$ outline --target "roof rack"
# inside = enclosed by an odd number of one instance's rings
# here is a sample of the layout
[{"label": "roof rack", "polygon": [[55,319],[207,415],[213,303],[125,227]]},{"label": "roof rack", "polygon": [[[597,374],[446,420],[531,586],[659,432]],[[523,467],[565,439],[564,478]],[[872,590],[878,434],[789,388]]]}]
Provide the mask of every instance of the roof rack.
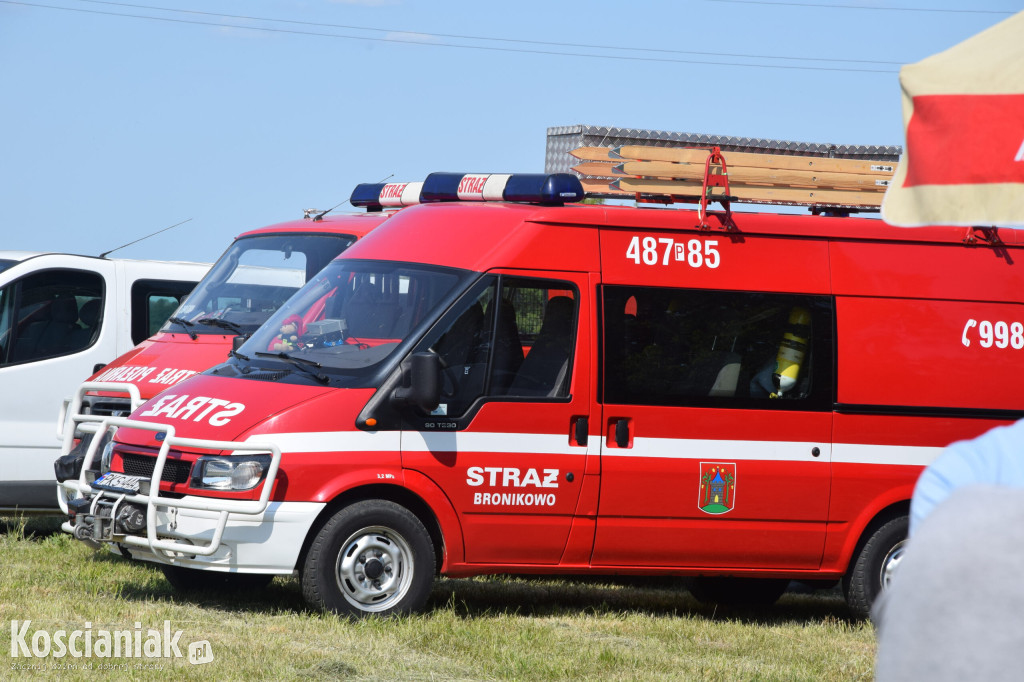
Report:
[{"label": "roof rack", "polygon": [[633,197],[637,202],[656,203],[700,203],[703,216],[709,201],[720,202],[728,213],[730,202],[804,206],[817,210],[832,209],[849,212],[878,210],[896,167],[895,162],[782,154],[723,151],[718,147],[661,147],[631,145],[616,147],[580,147],[568,153],[582,161],[571,169],[582,176],[582,185],[589,196],[618,198]]}]

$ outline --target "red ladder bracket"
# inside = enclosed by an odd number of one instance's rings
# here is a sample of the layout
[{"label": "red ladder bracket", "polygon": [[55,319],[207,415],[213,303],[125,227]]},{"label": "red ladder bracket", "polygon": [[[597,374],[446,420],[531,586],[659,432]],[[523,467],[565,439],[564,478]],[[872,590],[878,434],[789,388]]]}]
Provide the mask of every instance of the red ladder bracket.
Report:
[{"label": "red ladder bracket", "polygon": [[[721,204],[725,211],[725,215],[721,219],[722,229],[730,229],[732,224],[731,205],[727,166],[719,146],[713,146],[710,151],[705,163],[705,169],[699,207],[699,222],[697,228],[702,229],[709,229],[707,207],[710,199]],[[709,196],[711,189],[716,187],[723,187],[723,196],[713,199]],[[720,167],[720,173],[712,173],[713,167]]]},{"label": "red ladder bracket", "polygon": [[1002,242],[997,233],[997,228],[993,227],[987,227],[973,226],[967,228],[962,241],[967,244],[974,244],[980,241],[992,245],[1002,245]]}]

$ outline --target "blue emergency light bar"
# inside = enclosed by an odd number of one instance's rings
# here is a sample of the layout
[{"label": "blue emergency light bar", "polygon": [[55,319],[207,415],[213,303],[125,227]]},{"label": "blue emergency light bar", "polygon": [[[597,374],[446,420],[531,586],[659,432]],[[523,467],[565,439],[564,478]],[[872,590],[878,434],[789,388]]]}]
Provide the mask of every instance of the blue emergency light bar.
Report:
[{"label": "blue emergency light bar", "polygon": [[349,202],[352,206],[364,207],[371,212],[381,211],[385,207],[399,207],[420,203],[420,193],[424,182],[412,182],[408,183],[365,183],[357,185],[352,192]]},{"label": "blue emergency light bar", "polygon": [[422,203],[452,201],[507,201],[559,205],[569,202],[581,201],[585,195],[578,177],[567,173],[545,174],[468,174],[439,172],[430,174],[423,183],[420,199]]},{"label": "blue emergency light bar", "polygon": [[578,177],[568,173],[544,174],[472,174],[437,172],[429,175],[424,182],[402,183],[367,183],[356,185],[349,202],[355,207],[364,207],[369,211],[379,211],[386,207],[398,207],[421,203],[457,201],[504,201],[556,205],[581,201],[585,195]]}]

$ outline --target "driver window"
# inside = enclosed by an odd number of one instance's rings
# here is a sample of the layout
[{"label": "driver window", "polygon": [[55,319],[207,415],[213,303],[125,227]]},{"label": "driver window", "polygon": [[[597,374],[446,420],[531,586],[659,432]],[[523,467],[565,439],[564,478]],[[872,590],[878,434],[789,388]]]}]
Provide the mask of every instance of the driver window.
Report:
[{"label": "driver window", "polygon": [[489,350],[489,331],[493,325],[489,316],[493,316],[496,298],[496,279],[488,278],[489,283],[466,296],[455,310],[450,323],[444,326],[434,342],[426,345],[439,355],[442,375],[440,405],[438,409],[441,413],[453,416],[460,415],[485,391]]},{"label": "driver window", "polygon": [[423,347],[432,349],[441,359],[442,377],[441,400],[438,410],[440,414],[455,417],[463,415],[478,398],[486,396],[539,399],[567,397],[578,310],[578,295],[573,285],[564,282],[503,276],[484,280],[453,309],[437,330],[429,334]]}]

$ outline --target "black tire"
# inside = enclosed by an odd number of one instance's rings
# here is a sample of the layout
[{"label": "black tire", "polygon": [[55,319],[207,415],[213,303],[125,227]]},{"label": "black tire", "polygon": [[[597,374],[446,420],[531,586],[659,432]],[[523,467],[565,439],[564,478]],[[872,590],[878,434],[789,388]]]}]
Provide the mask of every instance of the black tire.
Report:
[{"label": "black tire", "polygon": [[843,591],[848,605],[855,616],[865,618],[869,616],[872,605],[887,583],[887,570],[891,573],[900,560],[906,541],[909,521],[907,516],[900,516],[885,523],[874,531],[860,549],[843,580]]},{"label": "black tire", "polygon": [[165,577],[172,587],[178,591],[186,593],[203,591],[232,592],[259,590],[270,584],[275,576],[263,574],[229,573],[196,569],[170,565],[160,565]]},{"label": "black tire", "polygon": [[393,502],[382,500],[366,500],[345,507],[328,520],[316,535],[302,566],[301,582],[304,598],[312,607],[351,616],[406,614],[421,610],[431,592],[435,567],[435,551],[428,532],[421,521],[409,510]]},{"label": "black tire", "polygon": [[741,608],[746,607],[767,607],[775,603],[784,592],[789,583],[788,579],[739,578],[725,577],[696,577],[689,582],[688,587],[692,595],[702,603]]}]

